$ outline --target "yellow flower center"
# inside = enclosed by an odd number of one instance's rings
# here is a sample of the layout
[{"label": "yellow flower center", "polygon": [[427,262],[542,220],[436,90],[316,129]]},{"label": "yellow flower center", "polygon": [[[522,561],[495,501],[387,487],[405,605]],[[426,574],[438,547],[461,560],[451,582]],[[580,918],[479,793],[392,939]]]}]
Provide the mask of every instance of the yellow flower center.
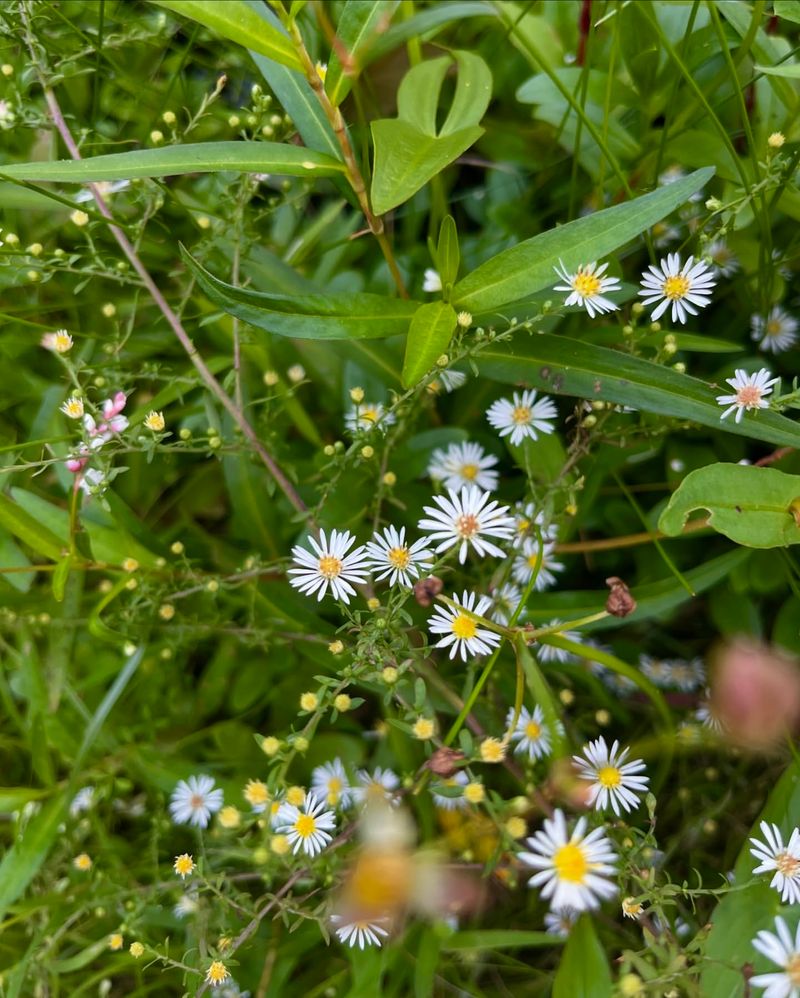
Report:
[{"label": "yellow flower center", "polygon": [[559,878],[568,882],[580,884],[584,881],[589,868],[584,851],[580,846],[573,844],[566,844],[558,849],[553,856],[553,863]]},{"label": "yellow flower center", "polygon": [[477,632],[477,626],[474,621],[464,614],[458,614],[452,622],[451,627],[452,631],[458,639],[466,640],[474,638]]},{"label": "yellow flower center", "polygon": [[580,267],[572,282],[573,289],[579,294],[584,297],[590,298],[600,293],[601,285],[601,280],[593,274],[586,273]]},{"label": "yellow flower center", "polygon": [[524,518],[520,518],[517,523],[517,531],[522,534],[530,528],[531,524],[530,520]]},{"label": "yellow flower center", "polygon": [[471,481],[475,479],[479,471],[478,465],[472,464],[466,464],[461,467],[460,472],[463,478]]},{"label": "yellow flower center", "polygon": [[526,737],[530,740],[537,740],[541,735],[541,728],[540,724],[533,720],[526,723],[525,732]]},{"label": "yellow flower center", "polygon": [[762,392],[760,388],[752,385],[747,385],[737,390],[737,402],[745,407],[750,406],[757,406],[761,400]]},{"label": "yellow flower center", "polygon": [[70,398],[64,407],[65,413],[71,418],[78,418],[83,412],[83,406],[81,402]]},{"label": "yellow flower center", "polygon": [[312,835],[316,829],[316,823],[314,817],[307,815],[300,815],[297,819],[294,826],[295,830],[299,836],[305,839]]},{"label": "yellow flower center", "polygon": [[776,866],[778,871],[786,877],[794,877],[800,869],[800,860],[785,852],[776,855]]},{"label": "yellow flower center", "polygon": [[[527,561],[528,565],[532,570],[536,568],[539,558],[538,551],[528,556]],[[542,565],[544,562],[542,559]]]},{"label": "yellow flower center", "polygon": [[785,966],[785,971],[790,981],[794,985],[800,985],[800,954],[792,954]]},{"label": "yellow flower center", "polygon": [[777,335],[781,332],[782,326],[781,321],[773,319],[767,322],[766,329],[766,335]]},{"label": "yellow flower center", "polygon": [[382,784],[378,781],[373,780],[366,786],[365,790],[367,797],[375,800],[384,799],[386,796],[386,790]]},{"label": "yellow flower center", "polygon": [[690,279],[680,274],[666,278],[663,287],[663,293],[665,297],[673,301],[681,299],[685,296],[690,289],[691,285]]},{"label": "yellow flower center", "polygon": [[210,983],[215,984],[222,983],[227,979],[228,975],[227,969],[223,963],[219,961],[214,961],[209,968],[207,972],[207,979]]},{"label": "yellow flower center", "polygon": [[530,408],[526,406],[516,406],[512,412],[512,421],[518,425],[526,425],[530,423],[532,418],[532,413]]},{"label": "yellow flower center", "polygon": [[456,518],[454,526],[459,536],[466,539],[473,537],[480,529],[480,523],[477,517],[472,514],[464,514]]},{"label": "yellow flower center", "polygon": [[387,559],[392,566],[399,569],[406,569],[409,565],[411,561],[410,555],[406,547],[396,547],[390,549],[387,553]]},{"label": "yellow flower center", "polygon": [[326,579],[331,580],[339,576],[342,569],[342,564],[341,560],[335,557],[329,555],[319,558],[318,569],[320,574]]},{"label": "yellow flower center", "polygon": [[372,408],[366,408],[359,410],[359,419],[366,420],[367,422],[374,423],[378,420],[378,413],[376,409]]},{"label": "yellow flower center", "polygon": [[598,781],[605,789],[611,789],[619,786],[621,782],[621,775],[618,767],[608,766],[604,766],[598,772]]}]

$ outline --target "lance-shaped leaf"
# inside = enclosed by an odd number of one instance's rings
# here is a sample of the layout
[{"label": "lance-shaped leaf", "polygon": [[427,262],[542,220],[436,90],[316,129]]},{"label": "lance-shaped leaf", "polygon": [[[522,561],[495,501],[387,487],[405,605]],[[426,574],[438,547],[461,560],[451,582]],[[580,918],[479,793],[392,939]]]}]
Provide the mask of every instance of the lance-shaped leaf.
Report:
[{"label": "lance-shaped leaf", "polygon": [[611,974],[605,952],[598,939],[590,916],[584,913],[570,932],[553,984],[552,998],[610,998],[613,991]]},{"label": "lance-shaped leaf", "polygon": [[338,106],[351,90],[352,84],[364,64],[363,60],[374,42],[389,26],[393,15],[399,4],[399,0],[347,0],[337,25],[336,34],[325,78],[325,88],[332,105]]},{"label": "lance-shaped leaf", "polygon": [[659,519],[659,529],[669,536],[679,535],[690,513],[699,510],[708,511],[708,525],[739,544],[756,548],[771,548],[800,543],[800,476],[788,474],[773,468],[717,463],[693,471],[684,478]]},{"label": "lance-shaped leaf", "polygon": [[446,352],[457,323],[456,314],[451,305],[439,301],[421,305],[414,314],[410,324],[402,375],[402,382],[405,388],[417,383],[433,366],[439,357]]},{"label": "lance-shaped leaf", "polygon": [[421,303],[366,293],[342,294],[310,294],[292,297],[248,290],[229,285],[210,274],[181,246],[182,257],[196,277],[200,286],[212,302],[228,313],[257,327],[282,336],[310,339],[345,339],[380,338],[407,333],[411,319]]},{"label": "lance-shaped leaf", "polygon": [[786,417],[766,410],[749,415],[740,423],[730,420],[720,420],[722,409],[716,402],[717,388],[664,366],[617,351],[564,337],[547,334],[534,334],[527,340],[511,348],[500,345],[487,348],[477,358],[481,374],[512,384],[526,383],[548,392],[610,402],[701,424],[719,430],[781,446],[800,447],[800,425]]},{"label": "lance-shaped leaf", "polygon": [[344,172],[344,165],[326,154],[305,148],[281,143],[246,141],[223,141],[172,146],[104,155],[80,160],[64,160],[3,165],[0,172],[9,178],[31,181],[82,183],[128,179],[160,177],[191,173],[211,173],[223,171],[270,173],[292,176],[332,176]]},{"label": "lance-shaped leaf", "polygon": [[713,177],[714,169],[709,167],[697,171],[682,179],[628,202],[608,208],[544,232],[504,251],[482,264],[454,287],[452,299],[456,307],[475,313],[495,308],[521,300],[559,282],[553,269],[561,260],[569,271],[589,262],[600,260],[639,235],[681,205]]},{"label": "lance-shaped leaf", "polygon": [[301,63],[288,37],[268,24],[243,0],[156,0],[151,0],[156,4],[199,23],[216,33],[291,68],[300,69]]}]

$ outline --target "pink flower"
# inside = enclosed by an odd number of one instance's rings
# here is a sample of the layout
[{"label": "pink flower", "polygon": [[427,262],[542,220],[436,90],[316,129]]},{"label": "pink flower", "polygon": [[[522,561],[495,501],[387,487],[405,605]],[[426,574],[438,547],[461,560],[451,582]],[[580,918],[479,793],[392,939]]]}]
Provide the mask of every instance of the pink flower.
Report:
[{"label": "pink flower", "polygon": [[124,392],[117,392],[113,397],[108,399],[103,403],[102,410],[104,418],[99,423],[89,414],[84,415],[84,425],[87,432],[92,439],[91,445],[94,450],[107,442],[115,435],[125,430],[129,424],[127,418],[119,414],[124,409],[127,399]]}]

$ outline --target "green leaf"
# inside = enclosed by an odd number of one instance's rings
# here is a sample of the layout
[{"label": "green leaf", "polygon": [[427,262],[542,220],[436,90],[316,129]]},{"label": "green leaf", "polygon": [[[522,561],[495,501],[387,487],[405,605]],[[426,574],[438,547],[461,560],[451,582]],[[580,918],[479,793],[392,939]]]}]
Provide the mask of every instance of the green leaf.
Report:
[{"label": "green leaf", "polygon": [[373,209],[380,215],[409,199],[426,183],[460,155],[482,135],[483,131],[478,125],[491,97],[491,74],[483,59],[472,53],[457,51],[451,53],[459,68],[453,99],[447,118],[438,134],[436,128],[440,91],[451,62],[450,56],[429,60],[411,68],[406,74],[398,90],[398,118],[374,120],[371,124],[375,154],[371,193]]},{"label": "green leaf", "polygon": [[436,259],[438,271],[445,291],[457,280],[460,261],[460,253],[458,235],[454,219],[451,215],[446,215],[440,227]]},{"label": "green leaf", "polygon": [[[325,90],[333,106],[340,105],[352,88],[353,82],[363,68],[362,55],[368,51],[377,36],[387,29],[399,4],[399,0],[347,0],[337,25],[336,36],[329,61],[325,81]],[[345,73],[340,57],[340,52],[346,54],[348,66]]]},{"label": "green leaf", "polygon": [[542,709],[545,721],[551,733],[553,743],[552,750],[553,757],[557,759],[563,756],[568,750],[564,737],[560,711],[555,698],[536,660],[529,651],[523,633],[518,633],[513,642],[518,668],[522,669],[529,690],[534,700]]},{"label": "green leaf", "polygon": [[224,141],[170,146],[104,155],[81,160],[65,160],[3,165],[0,171],[5,177],[26,180],[81,183],[127,179],[162,177],[190,173],[213,173],[222,171],[261,172],[292,176],[330,176],[344,172],[344,164],[323,153],[298,146],[264,141]]},{"label": "green leaf", "polygon": [[561,260],[569,271],[593,260],[600,260],[637,236],[681,205],[713,176],[713,168],[706,168],[626,203],[608,208],[547,231],[505,250],[481,265],[457,284],[453,291],[453,299],[457,306],[473,313],[492,309],[517,301],[558,283],[554,268]]},{"label": "green leaf", "polygon": [[457,323],[456,313],[450,305],[444,302],[438,301],[420,306],[411,320],[407,342],[402,374],[402,385],[407,388],[417,383],[434,365],[439,357],[446,352]]},{"label": "green leaf", "polygon": [[800,23],[800,0],[774,0],[773,6],[774,12],[777,16],[796,23]]},{"label": "green leaf", "polygon": [[551,947],[559,945],[560,940],[552,935],[544,932],[523,930],[467,930],[455,933],[443,942],[442,948],[446,950],[486,950],[514,948],[543,947]]},{"label": "green leaf", "polygon": [[67,798],[62,794],[44,806],[42,810],[28,822],[22,834],[5,854],[0,865],[0,921],[4,918],[9,908],[24,892],[43,864],[59,833],[59,826],[63,818]]},{"label": "green leaf", "polygon": [[680,533],[690,513],[700,509],[709,512],[708,524],[714,529],[739,544],[756,548],[771,548],[800,543],[800,476],[788,474],[773,468],[717,463],[696,469],[686,476],[671,497],[659,520],[659,529],[670,537]]},{"label": "green leaf", "polygon": [[64,552],[64,545],[60,539],[17,503],[0,493],[0,525],[34,551],[54,561],[60,561]]},{"label": "green leaf", "polygon": [[740,424],[731,419],[720,420],[722,409],[716,402],[716,389],[706,383],[649,361],[588,343],[549,334],[533,335],[516,349],[499,346],[488,348],[477,357],[481,374],[516,385],[526,383],[549,392],[593,400],[603,400],[679,419],[692,421],[714,429],[782,446],[800,447],[800,425],[786,417],[766,410],[747,416]]},{"label": "green leaf", "polygon": [[753,68],[757,71],[768,75],[791,79],[800,79],[800,64],[795,63],[789,64],[781,64],[770,67],[757,65]]},{"label": "green leaf", "polygon": [[[31,563],[12,538],[5,530],[0,530],[0,566],[6,569],[28,567]],[[15,589],[21,592],[28,592],[36,576],[36,572],[15,572],[7,571],[2,573],[0,577]]]},{"label": "green leaf", "polygon": [[435,6],[421,10],[405,21],[394,25],[384,34],[380,36],[365,54],[365,60],[368,64],[385,55],[414,37],[424,37],[427,41],[442,28],[449,24],[473,17],[497,17],[490,4],[474,0],[462,0],[462,2],[447,2],[439,0]]},{"label": "green leaf", "polygon": [[426,183],[467,150],[483,133],[483,129],[475,126],[444,137],[429,136],[408,123],[398,120],[381,119],[370,123],[375,151],[374,171],[371,188],[372,209],[378,214],[383,214],[408,200]]},{"label": "green leaf", "polygon": [[208,272],[181,246],[182,256],[203,290],[212,302],[230,314],[257,327],[279,335],[307,339],[381,338],[408,332],[409,322],[421,303],[371,294],[353,294],[282,296],[235,287],[219,280]]},{"label": "green leaf", "polygon": [[552,998],[609,998],[612,994],[612,978],[605,953],[598,939],[590,916],[584,914],[579,919],[571,931],[562,955],[553,985]]},{"label": "green leaf", "polygon": [[283,34],[270,26],[242,0],[156,0],[150,1],[197,22],[218,34],[293,69],[301,69],[301,63],[289,39]]}]

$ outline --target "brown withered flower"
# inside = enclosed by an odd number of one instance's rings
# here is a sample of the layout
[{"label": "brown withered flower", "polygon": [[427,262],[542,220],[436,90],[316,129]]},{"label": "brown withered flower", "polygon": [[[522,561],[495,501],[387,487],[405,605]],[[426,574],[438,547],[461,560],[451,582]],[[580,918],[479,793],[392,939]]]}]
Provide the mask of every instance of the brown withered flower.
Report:
[{"label": "brown withered flower", "polygon": [[435,576],[430,576],[416,582],[413,588],[415,597],[419,605],[426,608],[430,606],[435,598],[443,591],[443,583],[441,579]]},{"label": "brown withered flower", "polygon": [[628,587],[623,580],[618,577],[614,576],[606,579],[606,584],[611,589],[606,602],[605,608],[610,615],[624,618],[635,611],[637,604]]}]

